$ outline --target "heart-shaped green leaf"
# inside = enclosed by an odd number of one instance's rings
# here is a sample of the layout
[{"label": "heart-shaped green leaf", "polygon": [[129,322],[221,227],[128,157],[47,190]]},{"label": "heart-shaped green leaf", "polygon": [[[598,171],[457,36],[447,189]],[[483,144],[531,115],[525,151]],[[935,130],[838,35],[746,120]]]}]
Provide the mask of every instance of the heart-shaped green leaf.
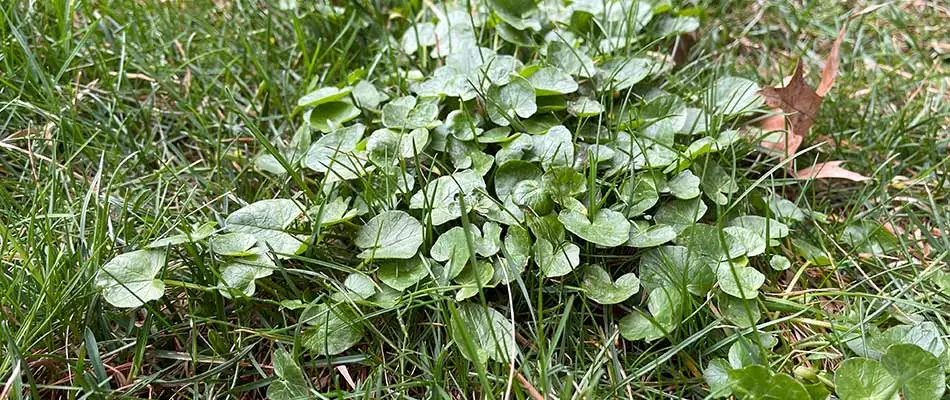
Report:
[{"label": "heart-shaped green leaf", "polygon": [[304,112],[304,118],[310,126],[322,132],[329,132],[341,128],[343,124],[352,120],[359,116],[361,112],[357,107],[350,103],[345,101],[334,101],[318,105]]},{"label": "heart-shaped green leaf", "polygon": [[298,400],[312,397],[311,392],[312,387],[309,381],[301,369],[293,359],[290,353],[282,349],[276,349],[272,356],[272,364],[274,368],[274,373],[278,379],[269,384],[267,390],[267,398],[274,400]]},{"label": "heart-shaped green leaf", "polygon": [[703,372],[704,378],[709,386],[710,396],[714,398],[718,398],[727,397],[732,394],[731,387],[729,383],[729,373],[732,369],[728,362],[720,358],[716,358],[709,361]]},{"label": "heart-shaped green leaf", "polygon": [[568,231],[592,243],[607,247],[615,247],[626,243],[629,238],[630,224],[621,213],[607,209],[598,209],[591,219],[577,211],[571,210],[562,210],[559,214],[558,219]]},{"label": "heart-shaped green leaf", "polygon": [[407,261],[390,261],[382,263],[377,272],[377,276],[379,280],[388,286],[399,291],[405,290],[419,282],[429,274],[425,262],[419,257],[415,257]]},{"label": "heart-shaped green leaf", "polygon": [[227,256],[246,256],[256,253],[252,249],[257,243],[257,238],[249,234],[237,232],[213,236],[210,241],[211,250],[217,254]]},{"label": "heart-shaped green leaf", "polygon": [[538,96],[544,96],[573,93],[579,88],[577,82],[568,74],[555,67],[545,67],[537,70],[527,78],[529,83],[534,87],[535,91]]},{"label": "heart-shaped green leaf", "polygon": [[788,226],[776,220],[759,216],[751,215],[747,215],[734,218],[729,223],[730,226],[736,226],[744,228],[756,233],[763,238],[768,239],[778,239],[786,237],[790,233]]},{"label": "heart-shaped green leaf", "polygon": [[154,241],[146,245],[145,247],[150,249],[163,247],[180,244],[197,242],[206,239],[214,233],[216,225],[216,222],[208,222],[196,227],[189,233],[185,233],[173,235],[160,239]]},{"label": "heart-shaped green leaf", "polygon": [[657,211],[654,217],[656,223],[670,226],[680,232],[696,222],[705,215],[708,209],[704,202],[699,197],[689,200],[676,200],[670,201],[662,205]]},{"label": "heart-shaped green leaf", "polygon": [[540,238],[533,244],[533,253],[535,262],[542,272],[544,276],[549,278],[563,276],[571,272],[579,265],[580,259],[580,248],[575,244],[568,242],[562,243],[556,246],[546,239]]},{"label": "heart-shaped green leaf", "polygon": [[536,97],[534,87],[525,79],[514,75],[506,85],[500,87],[496,86],[491,87],[488,91],[486,102],[488,110],[488,114],[491,121],[500,126],[507,126],[514,120],[518,118],[528,118],[535,114],[537,110]]},{"label": "heart-shaped green leaf", "polygon": [[600,304],[616,304],[624,301],[639,292],[640,282],[636,275],[632,273],[628,273],[621,276],[614,282],[609,273],[602,267],[598,265],[593,265],[588,268],[582,283],[582,287],[586,296],[590,299]]},{"label": "heart-shaped green leaf", "polygon": [[835,379],[836,393],[840,399],[895,400],[899,400],[899,387],[897,381],[880,362],[861,357],[848,359],[841,363],[835,373]]},{"label": "heart-shaped green leaf", "polygon": [[[348,127],[337,129],[320,137],[317,141],[313,143],[301,161],[302,165],[311,169],[317,172],[326,173],[336,164],[342,164],[343,167],[349,167],[352,163],[348,159],[356,148],[357,143],[361,140],[366,128],[363,124],[356,124]],[[357,171],[353,171],[354,177]]]},{"label": "heart-shaped green leaf", "polygon": [[359,258],[386,259],[408,259],[415,256],[423,240],[423,227],[419,221],[403,211],[391,210],[379,214],[367,222],[359,231],[354,241],[356,245],[364,250],[358,256]]},{"label": "heart-shaped green leaf", "polygon": [[727,263],[720,266],[717,272],[718,281],[720,288],[726,293],[735,297],[743,299],[755,299],[758,295],[758,289],[764,284],[765,276],[753,268],[749,267],[734,266]]},{"label": "heart-shaped green leaf", "polygon": [[489,262],[479,261],[474,264],[469,264],[455,277],[455,281],[460,287],[455,296],[456,301],[461,301],[477,294],[480,288],[486,287],[492,279],[494,275],[494,268]]},{"label": "heart-shaped green leaf", "polygon": [[631,224],[630,236],[625,245],[638,248],[655,247],[667,243],[673,240],[677,237],[677,233],[675,229],[666,225],[651,225],[644,221],[633,221]]},{"label": "heart-shaped green leaf", "polygon": [[297,103],[297,107],[314,107],[322,104],[339,101],[351,93],[352,89],[351,87],[338,88],[334,87],[322,87],[308,93],[300,98]]},{"label": "heart-shaped green leaf", "polygon": [[890,347],[887,352],[882,358],[881,362],[885,368],[896,381],[905,400],[926,400],[943,398],[946,387],[944,368],[940,360],[925,350],[913,344],[897,344]]},{"label": "heart-shaped green leaf", "polygon": [[695,198],[701,194],[700,187],[700,179],[693,174],[690,170],[685,170],[670,179],[668,184],[671,192],[676,198],[685,200]]},{"label": "heart-shaped green leaf", "polygon": [[317,355],[334,355],[339,354],[359,343],[363,336],[363,329],[360,323],[360,318],[354,309],[345,304],[332,305],[324,303],[320,303],[312,306],[304,311],[300,319],[303,323],[312,326],[303,333],[302,344]]},{"label": "heart-shaped green leaf", "polygon": [[104,265],[96,277],[96,285],[103,293],[104,298],[115,307],[126,308],[138,307],[149,301],[161,298],[164,292],[165,284],[161,279],[156,279],[156,276],[165,265],[165,250],[139,250],[118,255]]},{"label": "heart-shaped green leaf", "polygon": [[280,256],[294,255],[302,251],[305,247],[304,242],[296,236],[285,231],[289,225],[302,215],[303,209],[296,201],[288,199],[271,199],[256,202],[242,208],[229,215],[226,220],[226,229],[231,232],[248,234],[254,237],[263,244],[266,249],[271,250]]},{"label": "heart-shaped green leaf", "polygon": [[734,77],[722,77],[713,84],[711,90],[711,96],[712,102],[711,107],[716,114],[722,114],[728,116],[738,115],[752,110],[762,105],[763,101],[759,93],[759,86],[750,80]]},{"label": "heart-shaped green leaf", "polygon": [[[431,257],[437,261],[446,263],[445,268],[445,278],[452,279],[456,277],[471,260],[472,250],[469,246],[464,227],[454,227],[439,236],[435,243],[430,250]],[[481,233],[476,226],[470,226],[470,233],[473,243],[481,237]]]},{"label": "heart-shaped green leaf", "polygon": [[440,225],[460,217],[462,212],[458,197],[460,195],[466,195],[466,212],[471,210],[477,201],[469,198],[475,192],[487,188],[483,179],[477,172],[471,170],[464,170],[448,176],[440,177],[431,181],[411,197],[409,207],[413,209],[424,209],[428,211],[433,225]]},{"label": "heart-shaped green leaf", "polygon": [[509,319],[503,314],[495,309],[472,303],[468,303],[458,306],[458,318],[453,323],[453,337],[463,356],[472,361],[483,364],[490,359],[505,364],[513,362],[518,355],[519,351],[515,337],[515,329]]},{"label": "heart-shaped green leaf", "polygon": [[411,130],[419,128],[433,128],[441,124],[437,119],[439,110],[439,100],[435,97],[424,97],[418,98],[411,96],[405,96],[393,100],[382,107],[382,123],[386,128]]},{"label": "heart-shaped green leaf", "polygon": [[681,290],[685,290],[697,296],[704,296],[712,287],[716,280],[716,275],[699,253],[680,246],[662,246],[647,250],[640,259],[639,270],[641,281],[645,288],[652,290],[663,287],[675,288]]},{"label": "heart-shaped green leaf", "polygon": [[545,134],[532,136],[533,143],[532,149],[534,153],[540,161],[545,170],[549,169],[556,166],[570,166],[574,158],[574,152],[573,137],[570,131],[562,125],[558,125],[548,129]]},{"label": "heart-shaped green leaf", "polygon": [[793,400],[810,399],[810,395],[803,385],[787,374],[774,374],[762,365],[752,365],[741,369],[734,369],[728,372],[730,386],[735,394],[741,398],[746,399]]}]

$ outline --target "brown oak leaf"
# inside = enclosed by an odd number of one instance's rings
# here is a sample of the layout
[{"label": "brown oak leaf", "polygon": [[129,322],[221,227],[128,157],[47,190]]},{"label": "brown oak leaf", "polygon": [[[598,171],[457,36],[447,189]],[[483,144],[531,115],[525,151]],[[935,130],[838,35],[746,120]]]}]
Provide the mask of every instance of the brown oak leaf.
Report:
[{"label": "brown oak leaf", "polygon": [[[767,105],[773,108],[774,114],[762,120],[761,124],[762,130],[779,132],[779,135],[772,135],[760,143],[761,147],[779,152],[783,160],[795,155],[816,118],[822,101],[833,85],[839,69],[839,50],[850,21],[859,16],[867,14],[887,5],[886,3],[869,7],[854,14],[848,18],[836,37],[822,71],[821,81],[815,90],[805,82],[803,62],[799,59],[795,71],[785,86],[779,88],[773,87],[764,87],[759,91]],[[840,167],[841,161],[832,161],[794,172],[791,175],[800,178],[841,178],[856,181],[862,181],[870,178]]]}]

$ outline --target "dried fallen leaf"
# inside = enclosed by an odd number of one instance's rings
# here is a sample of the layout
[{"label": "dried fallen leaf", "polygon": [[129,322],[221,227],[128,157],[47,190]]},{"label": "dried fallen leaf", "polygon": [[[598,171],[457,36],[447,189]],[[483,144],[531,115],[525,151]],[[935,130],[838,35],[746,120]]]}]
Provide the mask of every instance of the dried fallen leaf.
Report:
[{"label": "dried fallen leaf", "polygon": [[[889,4],[885,3],[863,9],[855,13],[848,18],[836,37],[822,71],[822,77],[817,89],[813,89],[804,81],[804,67],[800,58],[794,73],[783,87],[763,87],[760,91],[767,105],[773,108],[775,114],[764,119],[761,123],[762,130],[768,131],[778,131],[779,135],[771,135],[759,142],[762,147],[780,153],[782,159],[792,157],[797,151],[814,122],[824,97],[832,88],[839,69],[839,55],[840,47],[850,21],[859,16],[870,13]],[[793,173],[795,177],[830,178],[839,178],[862,181],[869,178],[840,167],[841,161],[833,161],[816,165]]]},{"label": "dried fallen leaf", "polygon": [[845,169],[840,166],[844,161],[830,161],[828,162],[818,163],[810,167],[799,170],[792,173],[793,176],[800,179],[816,179],[839,178],[859,182],[869,180],[870,178],[855,172]]},{"label": "dried fallen leaf", "polygon": [[[804,137],[813,124],[821,103],[822,99],[805,81],[803,76],[804,68],[800,59],[791,80],[786,86],[780,88],[770,87],[763,87],[760,92],[767,105],[786,113],[785,118],[787,118],[789,127],[788,134],[794,136]],[[768,121],[769,125],[774,126],[778,125],[777,121]],[[769,118],[783,118],[781,114]]]}]

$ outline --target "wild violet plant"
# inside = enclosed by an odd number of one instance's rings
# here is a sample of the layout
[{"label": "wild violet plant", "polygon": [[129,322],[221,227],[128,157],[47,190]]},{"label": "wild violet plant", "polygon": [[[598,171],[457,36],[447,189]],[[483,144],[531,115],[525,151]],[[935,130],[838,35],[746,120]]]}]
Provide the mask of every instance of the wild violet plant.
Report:
[{"label": "wild violet plant", "polygon": [[[762,110],[755,82],[723,76],[700,88],[669,84],[666,78],[678,69],[664,44],[699,27],[699,18],[687,11],[641,1],[493,1],[468,8],[468,3],[441,4],[422,10],[376,65],[344,82],[322,82],[317,78],[298,102],[294,121],[299,127],[288,143],[269,144],[253,161],[261,173],[294,177],[300,195],[254,202],[230,214],[220,225],[208,223],[117,256],[103,266],[96,279],[105,299],[115,307],[134,308],[164,296],[170,248],[188,243],[206,250],[222,297],[255,296],[255,284],[291,262],[311,271],[322,268],[297,259],[312,247],[322,246],[329,231],[348,235],[342,246],[356,271],[340,277],[339,289],[315,300],[298,299],[305,347],[315,355],[337,355],[362,342],[368,310],[383,312],[399,307],[409,289],[426,288],[430,296],[454,296],[452,334],[462,355],[475,362],[515,362],[520,353],[513,322],[503,304],[487,304],[476,297],[486,291],[518,291],[523,284],[569,285],[594,304],[623,306],[628,312],[618,325],[623,339],[653,341],[670,335],[704,299],[714,298],[722,318],[739,327],[752,327],[761,317],[756,301],[769,269],[788,270],[791,261],[773,250],[806,215],[792,203],[736,176],[735,167],[743,155],[744,122]],[[744,358],[753,340],[759,349],[776,338],[755,333],[732,344],[728,361],[716,358],[705,371],[711,390],[720,395],[756,389],[742,379],[772,379],[792,393],[811,390],[789,376],[756,370]],[[273,355],[278,378],[269,390],[273,398],[289,398],[310,388],[291,356],[282,350]],[[614,259],[638,260],[635,269]]]},{"label": "wild violet plant", "polygon": [[[587,299],[601,304],[623,303],[644,288],[649,291],[646,309],[636,309],[621,322],[622,335],[629,340],[656,339],[675,328],[684,311],[684,295],[703,296],[718,289],[740,302],[755,298],[766,277],[747,263],[788,234],[788,226],[774,218],[746,215],[731,218],[723,228],[711,225],[709,204],[728,208],[741,189],[721,159],[741,137],[732,124],[761,106],[754,82],[730,76],[716,80],[709,88],[688,98],[664,90],[663,76],[675,68],[669,56],[655,52],[633,52],[633,43],[670,37],[695,29],[699,19],[641,2],[575,2],[568,6],[549,2],[534,7],[504,3],[468,10],[461,4],[440,5],[406,30],[394,48],[397,64],[392,74],[314,88],[299,99],[300,126],[289,144],[259,155],[254,162],[266,174],[300,173],[315,182],[316,196],[256,201],[230,214],[220,230],[210,223],[121,255],[104,265],[97,279],[107,301],[118,307],[136,307],[162,296],[166,286],[158,276],[167,265],[165,248],[191,242],[207,247],[219,266],[219,291],[226,297],[255,295],[255,281],[271,275],[278,263],[319,244],[323,233],[342,225],[356,228],[350,244],[360,271],[345,277],[342,290],[307,311],[316,322],[305,343],[315,354],[337,354],[360,342],[359,307],[394,307],[402,291],[417,285],[440,287],[459,301],[463,322],[479,332],[489,329],[470,299],[480,291],[497,289],[528,273],[551,279],[574,275]],[[508,361],[518,354],[511,325],[502,312],[491,310],[492,322],[502,330],[498,343],[480,343],[478,358]],[[600,260],[602,255],[640,254],[638,271],[616,271]],[[422,64],[439,64],[427,76],[412,67]],[[538,48],[538,54],[517,50],[523,47]],[[651,35],[637,36],[648,27]]]}]

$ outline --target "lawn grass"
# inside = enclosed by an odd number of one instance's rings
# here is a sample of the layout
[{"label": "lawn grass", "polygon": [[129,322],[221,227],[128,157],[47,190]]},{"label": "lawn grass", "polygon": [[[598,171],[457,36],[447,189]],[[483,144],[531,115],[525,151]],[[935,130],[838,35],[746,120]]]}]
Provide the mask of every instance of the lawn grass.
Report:
[{"label": "lawn grass", "polygon": [[[424,3],[348,2],[337,8],[329,3],[306,5],[296,12],[281,11],[272,2],[242,1],[149,2],[118,0],[87,2],[10,2],[0,6],[0,272],[0,388],[34,397],[256,398],[273,379],[271,356],[276,349],[290,350],[326,398],[499,398],[509,385],[508,365],[490,365],[485,371],[460,356],[449,330],[452,300],[413,292],[409,307],[378,315],[358,350],[333,357],[311,357],[299,347],[297,312],[279,304],[280,300],[308,300],[339,285],[336,272],[352,271],[356,264],[343,247],[321,246],[296,258],[271,278],[259,281],[256,298],[230,301],[209,288],[217,282],[196,246],[184,246],[179,255],[192,282],[166,275],[167,297],[136,311],[118,310],[105,303],[92,284],[98,269],[113,256],[204,221],[220,221],[241,206],[257,200],[297,195],[298,180],[256,172],[252,159],[263,147],[260,139],[289,139],[293,132],[296,100],[311,87],[336,83],[386,63],[388,35],[400,34]],[[874,178],[864,183],[795,180],[776,174],[761,181],[805,209],[828,216],[828,223],[808,222],[796,236],[827,252],[830,263],[818,266],[791,252],[792,268],[772,282],[761,301],[766,315],[758,326],[783,338],[770,359],[772,370],[789,373],[801,366],[815,366],[826,381],[844,357],[852,355],[842,338],[899,322],[930,320],[947,336],[950,295],[935,279],[950,257],[950,182],[950,71],[945,29],[950,14],[935,1],[891,5],[853,21],[842,48],[841,73],[805,144],[827,143],[795,160],[803,168],[816,160],[847,160],[846,167]],[[738,330],[722,329],[713,314],[700,314],[666,339],[649,343],[625,341],[617,336],[616,316],[554,285],[525,294],[516,313],[525,318],[518,332],[530,356],[518,367],[512,397],[529,398],[529,386],[553,398],[700,398],[708,394],[702,372],[711,358],[723,356]],[[778,86],[801,56],[816,80],[828,49],[851,7],[814,2],[797,5],[736,1],[701,4],[706,14],[690,54],[690,70],[671,78],[672,87],[727,73]],[[887,256],[869,256],[845,242],[844,227],[863,219],[887,223],[901,243]],[[737,171],[753,182],[778,161],[751,152]],[[485,296],[523,296],[512,289]]]}]

